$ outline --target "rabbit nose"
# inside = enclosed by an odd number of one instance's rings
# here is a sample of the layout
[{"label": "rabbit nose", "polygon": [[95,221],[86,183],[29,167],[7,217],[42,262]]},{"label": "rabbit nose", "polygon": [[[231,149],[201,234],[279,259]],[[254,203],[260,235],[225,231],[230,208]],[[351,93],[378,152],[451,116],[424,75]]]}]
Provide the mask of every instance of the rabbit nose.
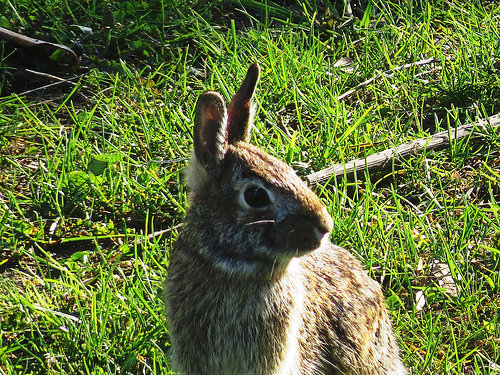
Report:
[{"label": "rabbit nose", "polygon": [[322,206],[322,211],[319,217],[317,229],[319,233],[321,233],[322,237],[333,229],[333,221],[326,208],[326,207]]},{"label": "rabbit nose", "polygon": [[325,237],[328,238],[329,236],[329,232],[325,232],[317,228],[315,228],[313,230],[314,236],[315,236],[317,241],[322,242]]},{"label": "rabbit nose", "polygon": [[[333,221],[331,217],[325,207],[322,207],[320,213],[316,215],[310,223],[310,231],[308,236],[306,233],[306,237],[309,237],[313,242],[322,243],[325,238],[327,239],[329,238],[329,234],[333,228]],[[308,230],[305,228],[304,226],[304,230]]]}]

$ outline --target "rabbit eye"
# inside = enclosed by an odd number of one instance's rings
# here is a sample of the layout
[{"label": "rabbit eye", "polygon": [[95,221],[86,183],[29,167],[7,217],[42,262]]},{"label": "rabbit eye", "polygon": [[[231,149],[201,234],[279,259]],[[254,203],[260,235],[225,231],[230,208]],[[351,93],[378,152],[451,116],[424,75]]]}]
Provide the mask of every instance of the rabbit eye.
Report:
[{"label": "rabbit eye", "polygon": [[253,186],[246,188],[243,194],[244,198],[246,204],[252,208],[263,208],[269,205],[271,202],[270,198],[267,192],[264,188],[257,186]]}]

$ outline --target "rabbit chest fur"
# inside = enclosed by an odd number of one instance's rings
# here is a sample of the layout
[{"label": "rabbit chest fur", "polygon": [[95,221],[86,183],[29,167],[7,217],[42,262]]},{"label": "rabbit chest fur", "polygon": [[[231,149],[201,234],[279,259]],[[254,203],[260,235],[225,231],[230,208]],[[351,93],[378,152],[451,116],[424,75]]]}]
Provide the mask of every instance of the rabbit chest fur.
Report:
[{"label": "rabbit chest fur", "polygon": [[290,167],[258,148],[248,144],[254,111],[251,101],[259,76],[259,68],[253,64],[227,110],[221,96],[213,91],[200,95],[195,112],[194,147],[188,178],[191,189],[190,205],[182,230],[171,254],[166,285],[166,310],[168,318],[173,367],[182,375],[220,374],[225,375],[263,375],[406,374],[393,333],[380,286],[368,276],[357,259],[347,251],[329,242],[328,236],[332,226],[332,219],[317,197],[296,175]]},{"label": "rabbit chest fur", "polygon": [[182,332],[174,343],[173,352],[174,363],[181,374],[274,374],[278,375],[349,374],[404,374],[405,370],[398,357],[398,348],[391,331],[391,326],[385,310],[383,297],[378,285],[362,271],[353,257],[342,248],[327,244],[313,253],[292,260],[284,273],[278,280],[270,283],[228,278],[216,271],[207,277],[207,272],[212,266],[202,261],[186,257],[181,253],[172,256],[172,264],[169,275],[171,287],[168,292],[170,321],[172,332]]}]

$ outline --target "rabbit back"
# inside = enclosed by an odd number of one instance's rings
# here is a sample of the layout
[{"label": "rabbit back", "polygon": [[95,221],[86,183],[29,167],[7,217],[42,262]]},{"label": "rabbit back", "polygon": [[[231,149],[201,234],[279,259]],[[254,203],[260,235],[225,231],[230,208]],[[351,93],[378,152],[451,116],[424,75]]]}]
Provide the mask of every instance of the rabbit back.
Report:
[{"label": "rabbit back", "polygon": [[[307,298],[304,319],[304,337],[302,352],[306,354],[315,352],[311,347],[320,347],[322,352],[320,363],[314,365],[324,369],[324,374],[407,374],[400,359],[399,350],[385,304],[385,300],[380,285],[368,275],[357,258],[342,247],[329,243],[304,257],[302,263]],[[318,355],[313,353],[313,358],[303,361],[313,363],[317,362]]]}]

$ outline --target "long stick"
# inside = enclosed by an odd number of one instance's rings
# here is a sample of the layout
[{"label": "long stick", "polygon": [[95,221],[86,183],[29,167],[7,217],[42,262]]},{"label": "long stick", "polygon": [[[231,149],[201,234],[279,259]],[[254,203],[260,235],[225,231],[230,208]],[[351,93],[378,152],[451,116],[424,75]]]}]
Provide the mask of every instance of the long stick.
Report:
[{"label": "long stick", "polygon": [[22,47],[29,47],[42,46],[46,47],[50,49],[61,49],[69,53],[74,58],[74,62],[78,64],[79,59],[75,52],[70,48],[64,45],[53,43],[46,41],[33,38],[17,33],[7,29],[0,27],[0,40],[6,40],[16,44]]},{"label": "long stick", "polygon": [[474,133],[477,127],[487,131],[488,125],[492,128],[500,128],[500,119],[499,114],[486,118],[472,123],[466,124],[457,128],[437,133],[431,136],[414,140],[403,144],[394,148],[387,149],[381,152],[373,154],[362,159],[358,159],[345,163],[336,164],[327,168],[308,175],[305,178],[309,185],[313,185],[323,183],[332,178],[333,176],[351,178],[355,175],[361,177],[367,169],[371,172],[389,169],[395,164],[400,163],[405,157],[419,153],[428,150],[436,150],[448,146],[451,141],[462,139],[468,136],[479,136]]}]

